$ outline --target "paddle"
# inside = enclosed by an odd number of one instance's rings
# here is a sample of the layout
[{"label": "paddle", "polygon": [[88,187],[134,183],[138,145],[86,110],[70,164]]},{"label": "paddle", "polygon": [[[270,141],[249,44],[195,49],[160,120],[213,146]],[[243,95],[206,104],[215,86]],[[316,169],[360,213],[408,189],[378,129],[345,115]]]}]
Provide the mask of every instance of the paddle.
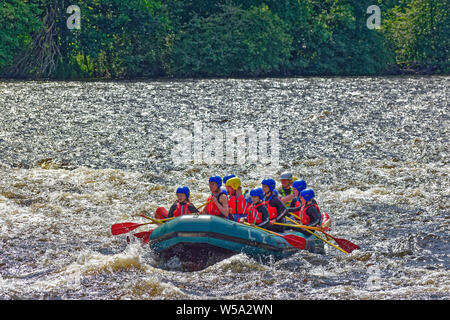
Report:
[{"label": "paddle", "polygon": [[[319,228],[317,228],[317,229],[328,237],[332,239],[343,249],[347,252],[350,253],[355,250],[359,250],[360,248],[359,246],[353,243],[348,240],[340,238],[335,238],[337,237],[332,236],[321,229]],[[300,217],[290,212],[288,213],[300,220]]]},{"label": "paddle", "polygon": [[153,230],[149,230],[151,231],[146,231],[133,234],[135,237],[143,239],[142,240],[142,244],[144,245],[148,243],[150,239],[150,236]]},{"label": "paddle", "polygon": [[299,223],[293,220],[288,217],[285,217],[289,220],[294,223],[294,225],[290,224],[292,225],[281,223],[275,223],[273,224],[280,225],[294,227],[301,228],[305,229],[307,232],[313,235],[324,242],[343,252],[344,253],[349,254],[347,253],[349,252],[345,251],[337,246],[336,246],[328,241],[320,237],[312,231],[309,230],[309,228],[302,228],[305,227],[305,226],[298,224]]},{"label": "paddle", "polygon": [[302,237],[294,235],[288,234],[290,235],[285,235],[279,234],[274,232],[254,225],[244,222],[245,225],[256,228],[274,235],[279,236],[286,240],[288,243],[297,248],[301,250],[305,250],[306,248],[306,241],[307,240]]},{"label": "paddle", "polygon": [[165,223],[164,222],[172,220],[176,218],[177,217],[173,217],[164,219],[157,219],[147,216],[142,213],[140,213],[140,216],[150,220],[154,223],[161,224]]},{"label": "paddle", "polygon": [[111,227],[111,233],[114,235],[118,235],[122,234],[127,233],[141,226],[154,223],[155,222],[141,223],[143,224],[129,222],[125,222],[123,223],[113,224]]}]

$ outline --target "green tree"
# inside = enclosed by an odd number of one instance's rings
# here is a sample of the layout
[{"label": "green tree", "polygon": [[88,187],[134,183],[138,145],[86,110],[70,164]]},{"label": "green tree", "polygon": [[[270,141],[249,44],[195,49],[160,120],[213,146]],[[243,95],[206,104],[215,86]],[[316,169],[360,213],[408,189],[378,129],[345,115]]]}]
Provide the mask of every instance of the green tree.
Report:
[{"label": "green tree", "polygon": [[13,63],[15,57],[23,50],[30,47],[32,43],[32,34],[39,28],[41,24],[38,18],[39,12],[37,6],[23,0],[2,0],[0,3],[0,74],[5,67],[10,67]]},{"label": "green tree", "polygon": [[285,31],[286,25],[280,18],[272,13],[267,6],[257,7],[246,10],[230,5],[223,5],[222,11],[205,18],[195,17],[177,33],[174,43],[172,57],[171,74],[178,76],[258,76],[281,72],[289,59],[292,39]]},{"label": "green tree", "polygon": [[396,59],[396,63],[400,66],[406,68],[426,69],[431,72],[449,73],[450,69],[449,55],[450,41],[450,20],[448,12],[449,4],[448,0],[410,0],[408,1],[402,1],[390,11],[383,26],[383,30],[387,37],[393,42]]},{"label": "green tree", "polygon": [[82,25],[81,30],[72,32],[70,43],[71,55],[76,58],[79,65],[89,76],[113,78],[146,77],[161,76],[164,71],[164,61],[170,28],[170,24],[164,7],[159,0],[132,0],[128,1],[114,0],[92,0],[78,2],[82,12]]}]

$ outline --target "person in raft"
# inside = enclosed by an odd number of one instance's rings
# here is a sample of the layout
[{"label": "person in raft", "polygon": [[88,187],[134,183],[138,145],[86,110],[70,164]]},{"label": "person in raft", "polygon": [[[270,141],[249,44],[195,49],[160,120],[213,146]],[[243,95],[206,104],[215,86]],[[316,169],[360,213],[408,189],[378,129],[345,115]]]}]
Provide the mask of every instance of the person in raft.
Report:
[{"label": "person in raft", "polygon": [[241,218],[246,216],[249,205],[245,198],[243,194],[242,195],[241,180],[237,177],[233,177],[229,179],[225,183],[229,196],[228,202],[230,213],[229,218],[232,220],[237,221]]},{"label": "person in raft", "polygon": [[222,184],[222,178],[219,176],[213,176],[209,178],[209,188],[212,194],[208,198],[209,203],[205,207],[201,212],[203,214],[207,214],[214,215],[225,218],[228,218],[229,213],[228,198],[221,188]]},{"label": "person in raft", "polygon": [[173,203],[168,212],[164,207],[158,207],[154,216],[158,219],[163,219],[167,218],[176,217],[186,214],[198,213],[199,211],[193,204],[189,202],[190,190],[186,185],[182,187],[178,187],[176,191],[177,200]]},{"label": "person in raft", "polygon": [[247,217],[241,217],[238,222],[247,222],[262,228],[267,228],[269,225],[269,212],[267,207],[264,201],[263,202],[264,197],[264,193],[262,188],[255,188],[250,191],[250,195],[253,203],[249,208]]},{"label": "person in raft", "polygon": [[[314,198],[316,193],[311,189],[305,189],[300,192],[300,196],[299,196],[301,204],[299,212],[300,221],[303,225],[308,226],[317,227],[321,227],[322,223],[322,215],[318,205]],[[296,206],[291,207],[288,209],[290,212],[294,212],[294,210],[298,210],[299,206],[298,205],[298,201],[296,201]],[[306,235],[310,234],[300,229],[298,230]]]},{"label": "person in raft", "polygon": [[282,187],[278,189],[279,196],[281,201],[285,204],[286,207],[290,206],[291,203],[293,198],[295,197],[292,186],[293,184],[294,178],[291,172],[283,172],[280,176],[280,181],[282,185]]},{"label": "person in raft", "polygon": [[267,229],[277,232],[284,232],[284,226],[272,225],[276,222],[281,223],[285,223],[285,215],[287,212],[285,206],[280,199],[275,193],[275,188],[276,184],[275,180],[271,179],[265,179],[261,181],[262,189],[265,195],[264,200],[269,212],[270,225]]}]

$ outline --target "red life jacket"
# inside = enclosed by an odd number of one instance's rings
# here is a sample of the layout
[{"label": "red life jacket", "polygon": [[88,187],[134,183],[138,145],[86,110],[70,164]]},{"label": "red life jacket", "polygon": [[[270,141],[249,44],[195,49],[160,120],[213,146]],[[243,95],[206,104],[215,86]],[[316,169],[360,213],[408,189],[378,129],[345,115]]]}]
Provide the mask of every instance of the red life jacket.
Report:
[{"label": "red life jacket", "polygon": [[256,209],[259,207],[266,204],[263,202],[258,203],[260,204],[253,204],[249,207],[248,218],[248,222],[251,224],[260,224],[262,221],[262,213],[261,213]]},{"label": "red life jacket", "polygon": [[173,212],[173,216],[176,217],[187,214],[188,214],[192,213],[189,210],[189,205],[192,203],[188,202],[182,205],[179,203],[177,203],[177,207],[175,211]]},{"label": "red life jacket", "polygon": [[[210,195],[208,198],[209,203],[207,206],[207,210],[208,214],[218,216],[225,217],[220,211],[217,205],[212,201],[213,197],[213,195]],[[223,194],[225,193],[221,192],[219,194],[215,196],[220,203],[219,197]]]},{"label": "red life jacket", "polygon": [[312,206],[314,206],[317,210],[319,214],[320,218],[318,226],[320,227],[321,225],[322,219],[322,215],[319,208],[317,204],[313,203],[310,204],[305,206],[300,209],[300,215],[301,223],[304,225],[308,225],[310,221],[310,217],[306,214],[307,209]]},{"label": "red life jacket", "polygon": [[274,195],[273,195],[269,197],[270,198],[263,203],[267,206],[269,214],[269,219],[272,220],[276,218],[278,214],[277,215],[277,211],[276,207],[273,207],[269,205],[270,200],[271,200]]},{"label": "red life jacket", "polygon": [[231,195],[228,201],[230,212],[232,214],[243,214],[247,213],[248,205],[248,203],[243,195],[241,195],[238,197]]}]

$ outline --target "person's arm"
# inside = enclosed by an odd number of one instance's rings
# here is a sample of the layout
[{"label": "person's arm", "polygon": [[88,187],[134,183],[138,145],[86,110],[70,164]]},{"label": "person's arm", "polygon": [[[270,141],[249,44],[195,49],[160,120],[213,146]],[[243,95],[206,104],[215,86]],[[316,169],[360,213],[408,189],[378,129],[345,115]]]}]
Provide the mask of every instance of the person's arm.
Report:
[{"label": "person's arm", "polygon": [[228,217],[229,213],[228,198],[225,194],[221,194],[218,201],[216,196],[213,197],[213,201],[216,205],[221,213],[222,214],[226,217]]},{"label": "person's arm", "polygon": [[306,213],[309,217],[310,219],[310,223],[309,221],[308,226],[316,226],[320,221],[320,214],[318,210],[317,210],[315,206],[310,206],[306,211]]},{"label": "person's arm", "polygon": [[270,221],[269,219],[269,215],[268,208],[264,205],[257,207],[257,211],[261,213],[262,215],[262,223],[255,225],[262,228],[264,228],[268,225]]},{"label": "person's arm", "polygon": [[191,202],[188,207],[190,213],[198,213],[199,211]]},{"label": "person's arm", "polygon": [[275,207],[277,211],[277,216],[275,220],[278,221],[282,219],[286,214],[286,208],[279,198],[275,198],[275,197],[271,199],[270,206]]},{"label": "person's arm", "polygon": [[167,216],[167,218],[169,218],[173,217],[173,214],[177,207],[177,202],[174,202],[170,208],[169,212]]},{"label": "person's arm", "polygon": [[291,201],[291,202],[288,208],[285,209],[289,212],[299,212],[301,209],[301,204],[297,207],[295,207],[295,203],[296,203],[295,201]]},{"label": "person's arm", "polygon": [[289,201],[293,199],[296,196],[292,193],[282,198],[280,198],[281,202],[284,204]]}]

